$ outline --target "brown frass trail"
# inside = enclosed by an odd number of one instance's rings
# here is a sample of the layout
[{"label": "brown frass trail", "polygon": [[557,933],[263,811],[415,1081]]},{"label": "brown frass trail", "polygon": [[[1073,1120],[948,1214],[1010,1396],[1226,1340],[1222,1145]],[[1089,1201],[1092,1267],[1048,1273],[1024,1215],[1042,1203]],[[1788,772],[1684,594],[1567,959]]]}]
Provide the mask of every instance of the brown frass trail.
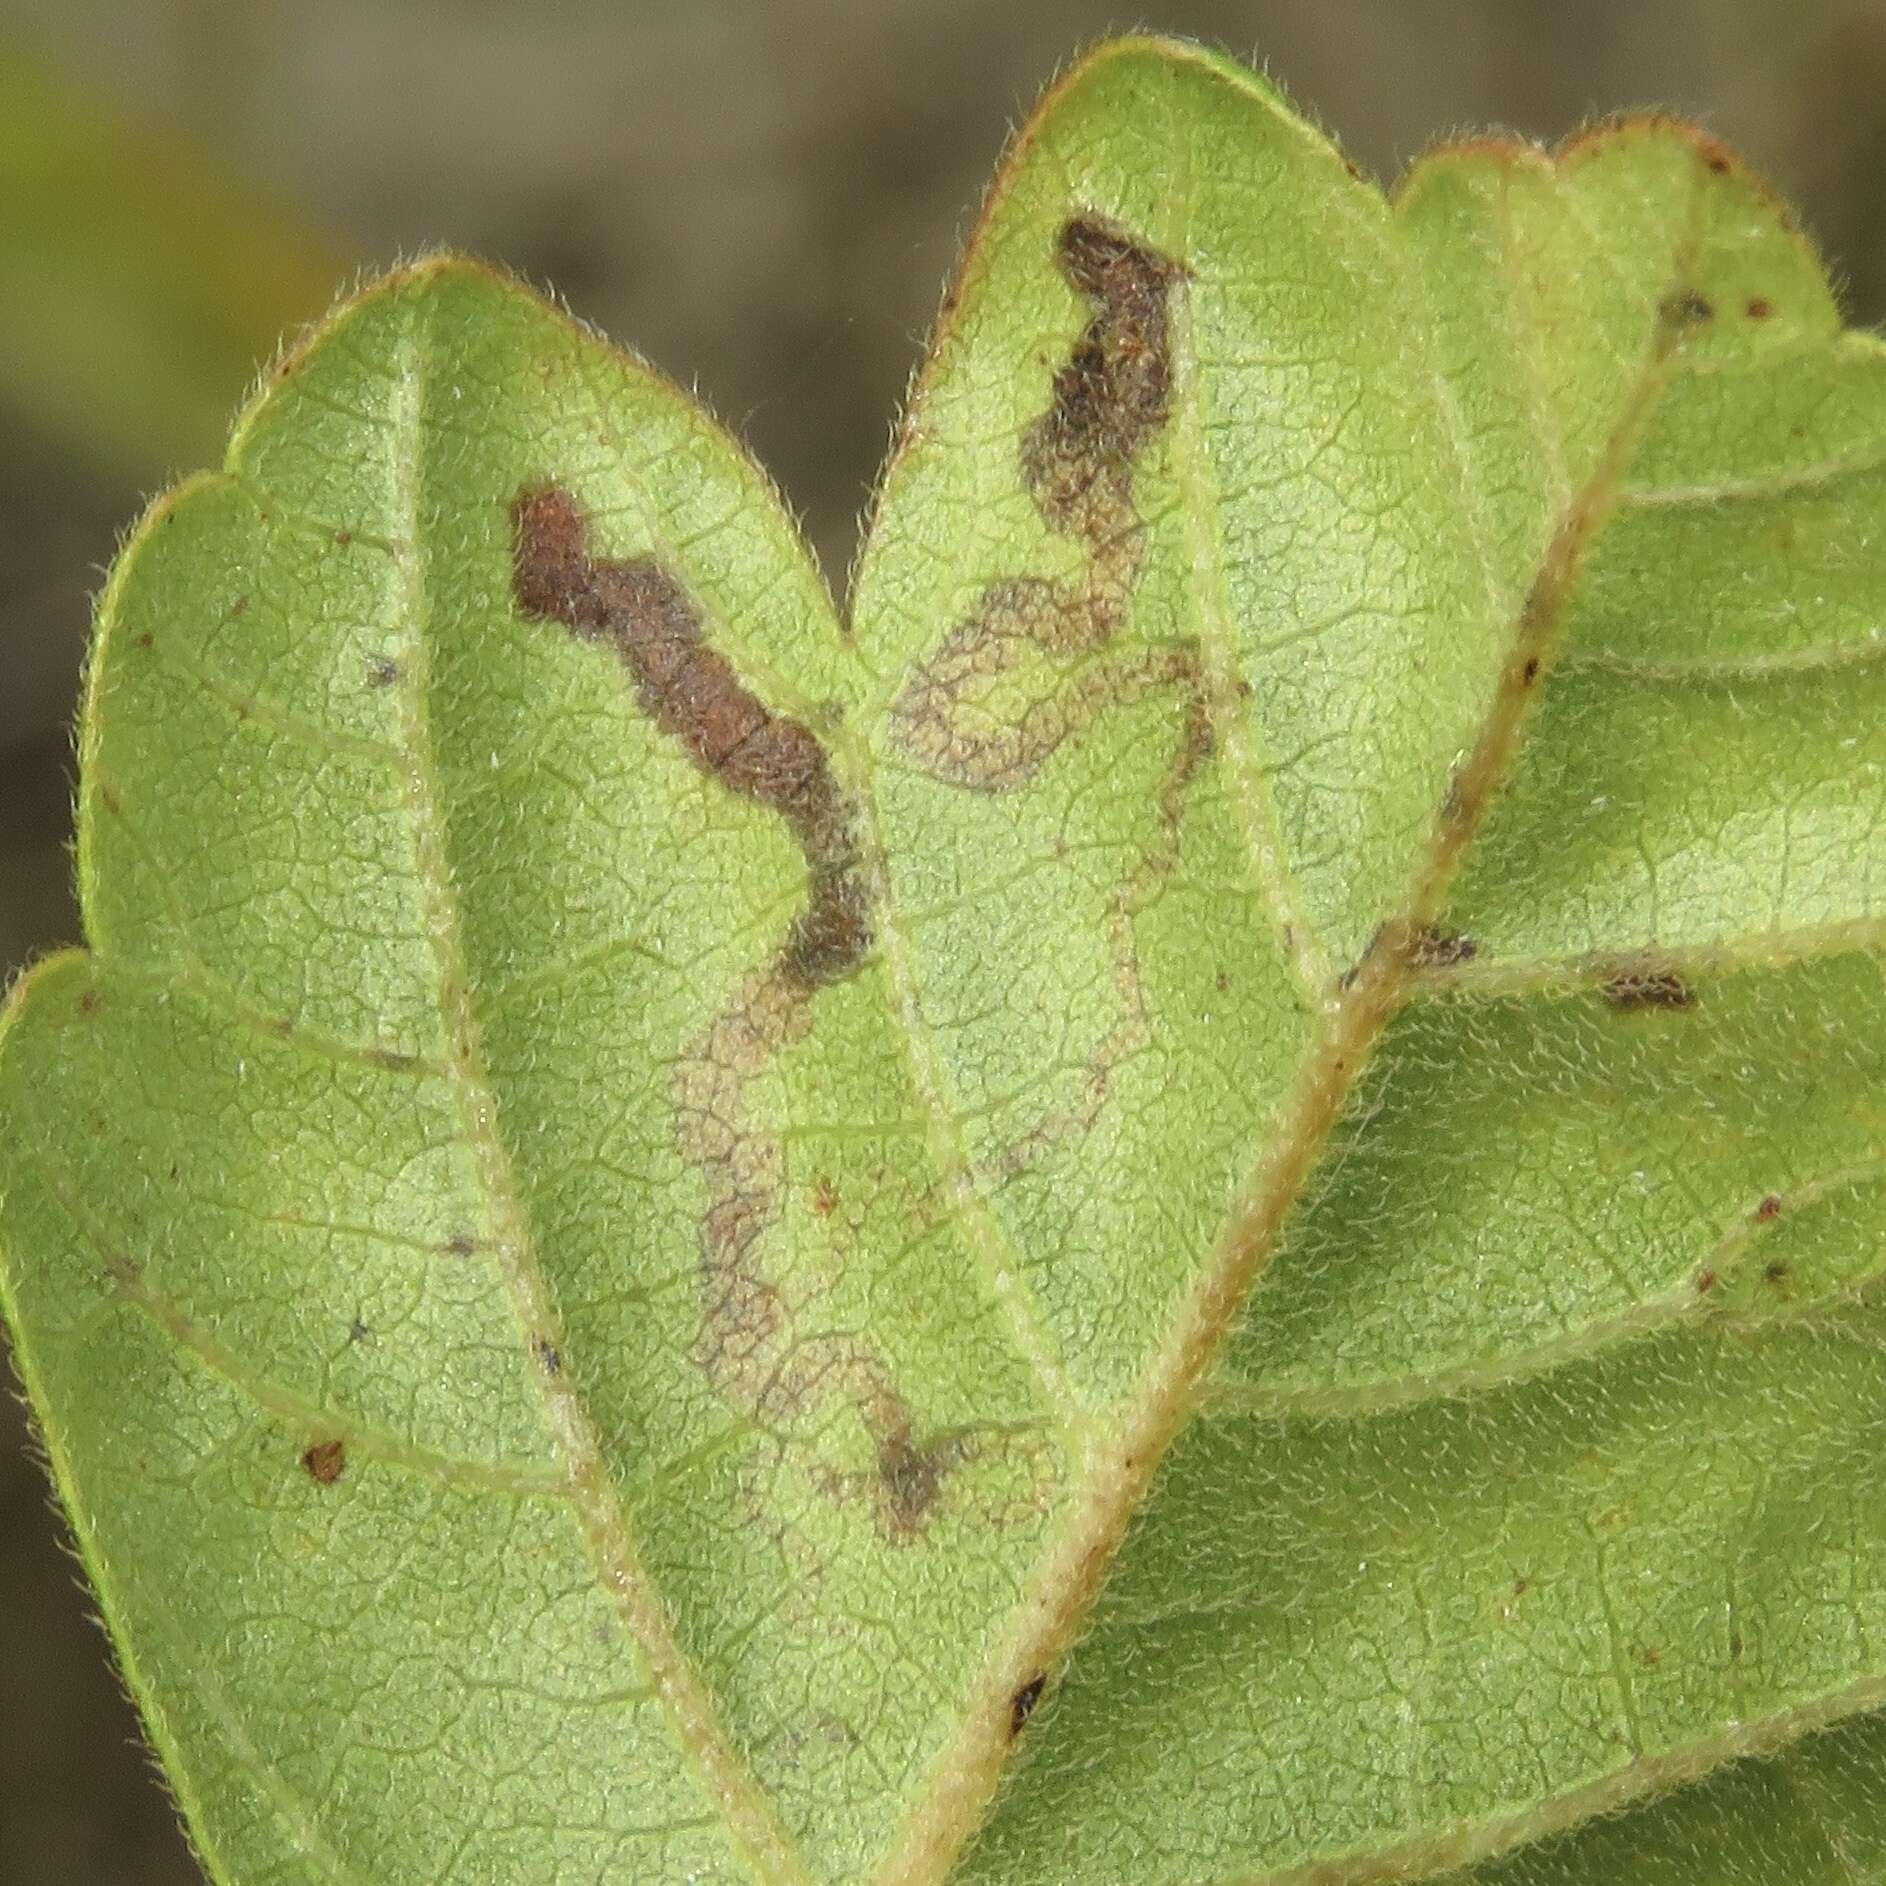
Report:
[{"label": "brown frass trail", "polygon": [[1134,922],[1178,869],[1185,799],[1216,741],[1204,674],[1194,641],[1120,643],[1146,556],[1146,528],[1136,504],[1135,468],[1172,418],[1171,294],[1187,270],[1096,215],[1082,213],[1061,224],[1054,245],[1055,266],[1088,307],[1088,319],[1052,378],[1049,404],[1020,434],[1019,479],[1046,528],[1085,547],[1084,566],[1069,577],[1013,576],[987,583],[974,610],[916,670],[891,709],[893,736],[925,773],[946,784],[993,795],[1021,788],[1070,740],[1077,741],[1108,711],[1170,688],[1180,697],[1182,737],[1159,794],[1160,828],[1154,846],[1118,887],[1108,916],[1122,1020],[1092,1053],[1082,1092],[1072,1105],[1057,1107],[994,1163],[997,1176],[1007,1178],[1094,1125],[1117,1066],[1151,1038]]},{"label": "brown frass trail", "polygon": [[761,1267],[763,1239],[781,1215],[785,1156],[778,1131],[754,1119],[747,1101],[752,1084],[809,1028],[812,997],[857,970],[872,947],[870,906],[855,833],[854,809],[834,778],[824,747],[804,724],[769,710],[704,638],[702,617],[675,577],[652,557],[600,561],[588,553],[588,520],[572,492],[554,485],[522,491],[512,506],[514,591],[521,611],[613,648],[633,678],[640,707],[706,778],[783,818],[805,856],[807,899],[769,963],[743,979],[675,1059],[670,1079],[679,1151],[704,1180],[707,1203],[701,1238],[702,1327],[695,1358],[720,1392],[770,1434],[788,1436],[829,1400],[849,1403],[863,1429],[872,1466],[863,1474],[836,1470],[814,1456],[805,1463],[815,1482],[835,1497],[868,1496],[885,1537],[901,1543],[921,1534],[949,1474],[971,1451],[963,1435],[917,1436],[913,1415],[882,1358],[854,1336],[797,1333],[795,1304]]},{"label": "brown frass trail", "polygon": [[[1144,526],[1135,507],[1134,467],[1171,417],[1172,367],[1169,301],[1184,268],[1095,216],[1080,214],[1063,223],[1054,246],[1057,267],[1090,308],[1089,319],[1053,378],[1050,404],[1022,435],[1019,452],[1021,482],[1047,528],[1085,544],[1087,564],[1078,576],[1056,579],[1019,575],[987,583],[971,616],[954,627],[914,674],[891,708],[897,742],[933,777],[972,789],[999,793],[1025,784],[1066,740],[1081,733],[1111,705],[1129,703],[1160,687],[1199,688],[1197,652],[1189,645],[1138,648],[1099,662],[1124,625],[1144,559]],[[1042,678],[1026,708],[1012,722],[982,703],[1004,680],[1031,666]]]}]

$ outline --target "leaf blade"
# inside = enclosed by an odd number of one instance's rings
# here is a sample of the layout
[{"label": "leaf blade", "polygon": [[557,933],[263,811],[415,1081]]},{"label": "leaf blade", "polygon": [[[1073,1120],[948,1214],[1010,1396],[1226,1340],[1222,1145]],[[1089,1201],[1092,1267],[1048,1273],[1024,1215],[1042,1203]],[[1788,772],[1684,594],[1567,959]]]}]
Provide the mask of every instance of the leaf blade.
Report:
[{"label": "leaf blade", "polygon": [[[95,1513],[106,1602],[154,1647],[223,1792],[194,1816],[253,1844],[235,1864],[439,1878],[452,1866],[775,1879],[941,1879],[1027,1727],[1026,1756],[966,1875],[1037,1882],[1085,1869],[1181,1880],[1475,1856],[1873,1699],[1879,1673],[1825,1605],[1753,1674],[1716,1667],[1687,1564],[1776,1530],[1764,1594],[1865,1565],[1859,1544],[1819,1558],[1812,1514],[1852,1478],[1875,1384],[1858,1223],[1873,1206],[1869,829],[1821,766],[1822,840],[1657,853],[1689,928],[1578,919],[1620,893],[1617,844],[1557,844],[1581,764],[1618,787],[1646,834],[1693,788],[1744,814],[1734,709],[1683,744],[1655,690],[1611,686],[1600,740],[1591,678],[1656,591],[1636,520],[1721,503],[1704,382],[1837,341],[1813,259],[1707,139],[1634,124],[1547,160],[1503,147],[1438,160],[1388,209],[1255,78],[1182,47],[1127,41],[1075,72],[1021,139],[978,239],[881,502],[848,642],[763,480],[670,389],[479,270],[436,264],[375,291],[323,334],[239,430],[230,471],[157,513],[113,580],[87,721],[81,866],[98,966],[19,1005],[0,1079],[10,1138],[8,1313],[80,1380],[68,1305],[134,1333],[122,1366],[221,1476],[211,1508],[269,1520],[220,1542],[284,1621],[273,1644],[215,1590],[177,1600],[126,1566],[178,1487]],[[320,1667],[321,1576],[358,1537],[419,1632],[410,1747],[384,1731],[401,1661],[370,1631],[344,1674]],[[1560,1578],[1549,1625],[1506,1635],[1477,1528],[1508,1489],[1585,1445],[1597,1487],[1541,1492],[1526,1523]],[[467,1610],[427,1599],[443,1567],[527,1603],[495,1513],[512,1513],[557,1619],[480,1664]],[[1830,419],[1794,460],[1751,443],[1726,476],[1811,506],[1863,450]],[[1743,664],[1777,605],[1725,590],[1708,632]],[[176,1191],[192,1136],[224,1139],[229,1198]],[[1212,1829],[1187,1823],[1191,1779],[1219,1764],[1243,1777]],[[1462,1733],[1492,1667],[1512,1686],[1499,1748]],[[1497,1289],[1437,1293],[1458,1238],[1482,1240]],[[1634,1158],[1657,1172],[1649,1203],[1578,1215]],[[1223,1734],[1266,1670],[1278,1740]],[[1633,1486],[1665,1489],[1665,1512],[1594,1546]],[[1680,1472],[1686,1422],[1730,1457],[1699,1491]],[[1671,1104],[1724,1077],[1744,1085],[1726,1126]],[[1866,514],[1865,466],[1815,527],[1826,544]],[[1721,1437],[1792,1448],[1778,1494]],[[1833,633],[1864,631],[1865,562],[1845,571]],[[1293,1801],[1329,1769],[1327,1738],[1348,1738],[1355,1786]],[[282,1721],[281,1680],[302,1669],[320,1733]],[[123,1464],[133,1443],[92,1408],[86,1455]],[[1558,1300],[1557,1255],[1585,1238],[1604,1255]],[[1839,1049],[1823,1091],[1798,1056],[1815,1029]],[[1420,1584],[1450,1628],[1414,1658]],[[1802,708],[1795,739],[1849,711],[1829,692]],[[1369,1626],[1395,1683],[1356,1675]],[[1086,1622],[1104,1567],[1137,1514],[1120,1572]],[[573,1783],[519,1753],[581,1751]],[[1501,1219],[1520,1168],[1534,1230]],[[439,1773],[484,1777],[439,1814]],[[1796,1379],[1828,1405],[1789,1426]]]}]

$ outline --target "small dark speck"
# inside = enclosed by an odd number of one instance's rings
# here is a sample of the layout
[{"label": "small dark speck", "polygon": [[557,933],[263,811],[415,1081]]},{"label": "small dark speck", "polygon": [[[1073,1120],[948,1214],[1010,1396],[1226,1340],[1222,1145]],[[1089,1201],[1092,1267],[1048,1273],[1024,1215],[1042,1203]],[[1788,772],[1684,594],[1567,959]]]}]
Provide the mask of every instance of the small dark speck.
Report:
[{"label": "small dark speck", "polygon": [[370,1327],[360,1317],[356,1317],[350,1322],[349,1333],[349,1341],[355,1344],[369,1342],[372,1334]]},{"label": "small dark speck", "polygon": [[350,546],[353,540],[353,533],[348,529],[341,529],[334,532],[333,539],[336,546],[343,548]]},{"label": "small dark speck", "polygon": [[1695,1283],[1695,1289],[1699,1295],[1707,1295],[1715,1289],[1717,1282],[1716,1273],[1711,1269],[1705,1269],[1698,1274]]},{"label": "small dark speck", "polygon": [[1768,1222],[1778,1217],[1782,1209],[1782,1200],[1779,1195],[1769,1194],[1762,1199],[1755,1210],[1754,1217],[1757,1222]]},{"label": "small dark speck", "polygon": [[1010,1712],[1010,1737],[1018,1735],[1027,1722],[1042,1694],[1045,1684],[1045,1675],[1037,1675],[1016,1691],[1011,1699]]},{"label": "small dark speck", "polygon": [[235,598],[230,607],[229,613],[233,617],[239,617],[245,614],[249,605],[249,600],[245,593]]},{"label": "small dark speck", "polygon": [[1661,304],[1660,313],[1668,324],[1688,326],[1702,324],[1713,318],[1714,306],[1704,295],[1693,289],[1684,289],[1668,295]]},{"label": "small dark speck", "polygon": [[154,644],[154,636],[151,632],[147,631],[140,634],[137,639],[137,646],[141,649],[150,649]]},{"label": "small dark speck", "polygon": [[1779,1286],[1787,1282],[1790,1276],[1789,1266],[1785,1262],[1775,1261],[1764,1267],[1763,1275],[1766,1282],[1774,1286]]},{"label": "small dark speck", "polygon": [[389,658],[379,658],[368,665],[368,685],[375,688],[386,688],[394,685],[400,680],[401,672],[398,662]]},{"label": "small dark speck", "polygon": [[560,1351],[541,1335],[534,1338],[534,1347],[540,1364],[545,1374],[554,1377],[560,1373],[562,1365]]},{"label": "small dark speck", "polygon": [[1523,666],[1522,673],[1522,684],[1529,686],[1535,682],[1539,674],[1541,666],[1540,659],[1535,656],[1527,659]]},{"label": "small dark speck", "polygon": [[301,1457],[301,1464],[310,1477],[319,1485],[332,1485],[342,1477],[347,1465],[345,1444],[337,1438],[312,1445],[304,1451]]},{"label": "small dark speck", "polygon": [[78,1007],[81,1013],[89,1015],[97,1010],[99,1003],[98,990],[87,988],[79,998]]},{"label": "small dark speck", "polygon": [[1759,320],[1770,318],[1774,312],[1774,305],[1768,298],[1759,296],[1749,298],[1746,304],[1746,312],[1749,318]]},{"label": "small dark speck", "polygon": [[469,1257],[475,1254],[477,1247],[476,1241],[469,1233],[457,1233],[446,1242],[445,1249],[448,1254],[458,1257]]}]

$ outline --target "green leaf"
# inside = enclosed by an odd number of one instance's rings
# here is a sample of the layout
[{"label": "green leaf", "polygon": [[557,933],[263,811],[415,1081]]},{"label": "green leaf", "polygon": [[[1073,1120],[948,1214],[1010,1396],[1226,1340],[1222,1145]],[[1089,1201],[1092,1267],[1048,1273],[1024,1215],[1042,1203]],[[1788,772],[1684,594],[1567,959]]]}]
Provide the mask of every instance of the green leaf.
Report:
[{"label": "green leaf", "polygon": [[1489,140],[1436,152],[1388,203],[1251,73],[1185,46],[1131,39],[1099,51],[1051,93],[1004,166],[911,404],[842,625],[762,475],[674,389],[489,270],[441,259],[371,287],[290,358],[239,426],[227,465],[156,506],[107,589],[82,730],[80,872],[91,950],[43,965],[14,997],[0,1058],[0,1284],[58,1479],[129,1674],[213,1876],[235,1883],[591,1879],[1163,1886],[1408,1877],[1483,1861],[1499,1886],[1880,1877],[1886,1840],[1874,1704],[1886,1702],[1886,1502],[1870,1496],[1880,1429],[1883,1075],[1882,350],[1849,334],[1787,213],[1701,132],[1639,118],[1545,153]]}]

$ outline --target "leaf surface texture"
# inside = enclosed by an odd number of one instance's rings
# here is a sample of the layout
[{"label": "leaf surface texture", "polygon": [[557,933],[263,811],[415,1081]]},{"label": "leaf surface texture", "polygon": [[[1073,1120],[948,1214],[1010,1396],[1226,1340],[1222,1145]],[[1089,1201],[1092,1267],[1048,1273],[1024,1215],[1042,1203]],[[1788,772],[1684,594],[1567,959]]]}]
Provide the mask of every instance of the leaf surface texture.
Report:
[{"label": "leaf surface texture", "polygon": [[228,1886],[537,1880],[1205,1886],[1453,1875],[1486,1886],[1886,1878],[1876,1704],[1886,1701],[1881,973],[1885,369],[1779,204],[1703,133],[1654,118],[1599,129],[1554,154],[1487,140],[1433,153],[1387,201],[1257,78],[1189,47],[1138,39],[1102,49],[1052,92],[1006,161],[914,393],[842,621],[764,477],[677,390],[502,277],[447,258],[371,286],[290,355],[239,424],[227,463],[154,506],[107,588],[82,728],[80,868],[90,950],[45,963],[14,996],[0,1047],[0,1275],[23,1369],[85,1558],[210,1873]]}]

